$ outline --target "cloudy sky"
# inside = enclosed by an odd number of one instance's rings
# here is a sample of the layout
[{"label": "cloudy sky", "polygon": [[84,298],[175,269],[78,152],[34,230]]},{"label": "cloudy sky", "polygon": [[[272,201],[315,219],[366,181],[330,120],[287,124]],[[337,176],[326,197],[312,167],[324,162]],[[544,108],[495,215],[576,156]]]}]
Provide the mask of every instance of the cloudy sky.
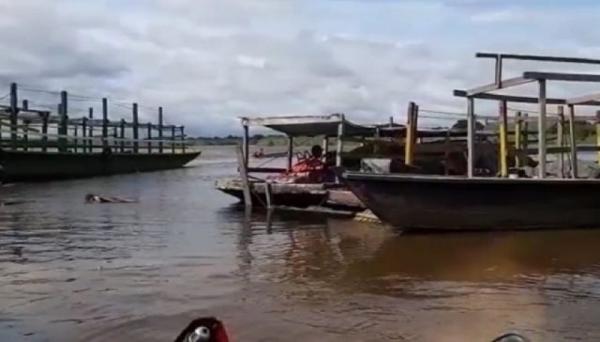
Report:
[{"label": "cloudy sky", "polygon": [[[96,97],[108,96],[111,100],[111,117],[129,116],[127,102],[136,101],[143,105],[141,115],[146,120],[154,119],[157,105],[164,105],[168,122],[185,124],[192,135],[218,135],[239,132],[237,117],[247,115],[312,114],[342,112],[359,122],[384,121],[391,115],[403,121],[406,104],[411,99],[425,108],[454,111],[464,109],[464,101],[452,97],[452,89],[469,87],[491,81],[491,63],[473,58],[475,51],[489,51],[600,57],[600,34],[596,24],[600,21],[600,3],[596,1],[518,0],[288,0],[0,0],[0,88],[15,80],[28,89],[65,89],[80,95]],[[23,90],[22,95],[41,105],[56,105],[55,95]],[[81,99],[71,102],[71,116],[100,103]],[[509,70],[517,70],[522,65],[510,65]]]}]

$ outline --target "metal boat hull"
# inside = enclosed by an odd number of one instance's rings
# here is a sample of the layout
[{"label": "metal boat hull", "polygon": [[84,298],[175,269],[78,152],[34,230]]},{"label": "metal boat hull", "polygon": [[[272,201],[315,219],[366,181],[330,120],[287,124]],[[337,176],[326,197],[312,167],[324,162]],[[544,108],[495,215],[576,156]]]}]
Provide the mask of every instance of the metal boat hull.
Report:
[{"label": "metal boat hull", "polygon": [[584,228],[600,228],[600,180],[514,179],[482,178],[467,179],[462,177],[399,175],[387,175],[346,172],[342,176],[357,197],[383,221],[393,226],[408,230],[442,231],[451,230],[506,230]]},{"label": "metal boat hull", "polygon": [[3,172],[3,181],[36,181],[85,177],[160,170],[178,168],[183,166],[198,156],[201,152],[169,154],[148,154],[114,153],[109,154],[97,153],[51,153],[16,151],[0,151],[0,162]]}]

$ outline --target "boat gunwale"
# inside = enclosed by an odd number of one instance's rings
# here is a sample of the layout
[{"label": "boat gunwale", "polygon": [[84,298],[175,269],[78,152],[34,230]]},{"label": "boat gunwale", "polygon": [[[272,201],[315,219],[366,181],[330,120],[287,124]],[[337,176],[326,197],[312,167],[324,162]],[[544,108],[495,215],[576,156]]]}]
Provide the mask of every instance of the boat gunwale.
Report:
[{"label": "boat gunwale", "polygon": [[342,173],[342,178],[351,181],[355,180],[358,181],[364,180],[369,181],[398,182],[440,183],[457,184],[562,184],[596,184],[600,185],[600,179],[546,178],[510,178],[488,177],[475,177],[469,178],[465,176],[449,176],[429,175],[407,174],[380,174],[360,172],[346,171]]}]

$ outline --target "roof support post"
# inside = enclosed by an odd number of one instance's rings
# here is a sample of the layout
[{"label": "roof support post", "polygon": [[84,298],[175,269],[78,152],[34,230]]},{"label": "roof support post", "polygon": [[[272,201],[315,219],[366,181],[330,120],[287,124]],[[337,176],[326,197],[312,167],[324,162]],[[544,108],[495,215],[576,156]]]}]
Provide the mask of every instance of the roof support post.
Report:
[{"label": "roof support post", "polygon": [[501,177],[508,177],[508,146],[507,123],[507,101],[505,100],[499,101],[500,123],[499,121],[500,149],[499,159],[500,165],[500,173]]},{"label": "roof support post", "polygon": [[546,79],[538,79],[539,87],[539,93],[538,102],[539,106],[538,129],[538,177],[541,179],[545,178],[546,174],[546,108]]},{"label": "roof support post", "polygon": [[245,121],[243,124],[243,139],[242,143],[243,151],[243,163],[245,168],[247,168],[249,164],[249,129],[248,125]]},{"label": "roof support post", "polygon": [[338,125],[337,143],[336,154],[336,167],[341,167],[342,165],[342,155],[343,147],[344,127],[344,123],[345,119],[343,113],[340,117],[340,121]]},{"label": "roof support post", "polygon": [[468,178],[474,177],[475,157],[474,145],[475,133],[475,125],[474,102],[474,97],[467,97],[467,174]]},{"label": "roof support post", "polygon": [[557,144],[561,149],[561,153],[560,151],[559,156],[560,172],[561,178],[565,178],[565,165],[564,154],[562,151],[562,147],[564,147],[564,129],[565,125],[564,110],[564,106],[558,106],[558,115],[559,119],[557,123]]},{"label": "roof support post", "polygon": [[289,135],[288,137],[287,162],[287,170],[290,171],[291,171],[292,167],[293,155],[293,145],[294,143],[293,136]]},{"label": "roof support post", "polygon": [[575,137],[574,127],[575,115],[575,108],[573,104],[568,104],[569,114],[569,124],[570,142],[571,164],[571,178],[578,178],[578,168],[577,151],[577,147]]}]

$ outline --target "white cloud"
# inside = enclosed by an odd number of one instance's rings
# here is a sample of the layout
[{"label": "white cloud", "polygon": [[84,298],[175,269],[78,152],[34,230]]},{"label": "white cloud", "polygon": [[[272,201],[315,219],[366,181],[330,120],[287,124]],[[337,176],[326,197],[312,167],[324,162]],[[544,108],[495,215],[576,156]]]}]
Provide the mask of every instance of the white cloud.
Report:
[{"label": "white cloud", "polygon": [[[600,36],[583,25],[598,19],[594,11],[551,9],[522,21],[524,6],[489,0],[484,5],[465,0],[441,1],[378,2],[339,1],[332,5],[318,1],[240,0],[174,0],[85,2],[74,0],[30,0],[18,1],[0,0],[0,82],[15,81],[39,88],[63,89],[100,97],[107,95],[145,105],[141,114],[147,121],[155,116],[155,107],[163,105],[169,122],[186,124],[194,134],[236,133],[239,127],[235,118],[242,115],[291,113],[312,114],[343,112],[360,121],[386,121],[390,115],[403,116],[405,103],[414,100],[429,108],[458,109],[465,103],[452,97],[452,90],[489,82],[491,74],[487,63],[471,58],[477,50],[540,53],[594,55],[600,48]],[[113,116],[130,115],[124,107],[114,107]],[[47,96],[37,100],[55,106],[57,100]],[[73,103],[73,110],[82,109],[95,103]],[[508,19],[515,25],[502,25]],[[23,93],[33,98],[39,94]]]}]

